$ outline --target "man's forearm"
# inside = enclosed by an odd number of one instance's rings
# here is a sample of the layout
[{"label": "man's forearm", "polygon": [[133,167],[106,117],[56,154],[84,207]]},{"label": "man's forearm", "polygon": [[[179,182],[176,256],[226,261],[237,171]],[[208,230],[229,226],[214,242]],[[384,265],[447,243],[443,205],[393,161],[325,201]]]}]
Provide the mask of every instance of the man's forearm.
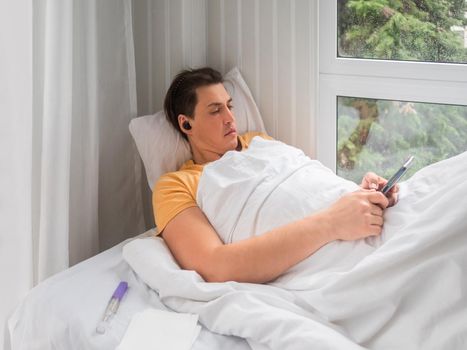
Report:
[{"label": "man's forearm", "polygon": [[329,226],[330,220],[325,217],[325,212],[317,214],[272,230],[262,235],[230,244],[220,246],[213,252],[211,260],[216,272],[211,276],[205,276],[209,282],[237,281],[241,282],[264,283],[273,280],[295,265],[309,256],[326,244],[335,239],[331,234],[332,230]]}]

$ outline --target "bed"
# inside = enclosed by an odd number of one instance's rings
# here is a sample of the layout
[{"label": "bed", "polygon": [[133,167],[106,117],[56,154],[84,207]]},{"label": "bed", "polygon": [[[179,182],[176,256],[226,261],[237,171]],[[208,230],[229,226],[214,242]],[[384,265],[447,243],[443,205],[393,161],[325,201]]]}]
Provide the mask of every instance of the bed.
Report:
[{"label": "bed", "polygon": [[[145,284],[122,258],[122,247],[132,240],[127,240],[48,279],[31,290],[9,321],[11,349],[35,350],[56,349],[90,349],[115,349],[120,342],[134,314],[149,308],[168,310],[161,302],[157,293]],[[223,348],[245,350],[250,348],[243,339],[216,334],[203,327],[191,349],[218,349]],[[128,281],[129,288],[106,334],[97,334],[96,328],[112,292],[120,281]],[[138,237],[148,237],[154,234],[152,229]]]},{"label": "bed", "polygon": [[[12,349],[116,349],[135,313],[150,308],[198,315],[202,330],[192,348],[197,349],[396,349],[465,349],[467,345],[467,173],[467,152],[427,167],[401,184],[400,202],[386,211],[384,232],[380,237],[352,242],[332,242],[271,283],[263,285],[231,282],[223,283],[207,283],[194,271],[181,270],[162,239],[154,236],[153,230],[120,244],[41,283],[29,293],[9,321]],[[225,243],[248,238],[243,233],[258,235],[273,227],[327,206],[340,196],[357,188],[356,184],[338,177],[320,163],[305,156],[300,150],[277,141],[256,137],[245,152],[228,152],[221,159],[206,166],[199,184],[197,201]],[[189,149],[165,123],[161,113],[139,119],[130,125],[151,186],[162,173],[176,169],[189,155]],[[235,103],[240,132],[248,130],[264,131],[259,112],[238,70],[230,72],[226,83]],[[94,331],[111,293],[120,280],[128,281],[129,290],[108,332],[102,336]]]}]

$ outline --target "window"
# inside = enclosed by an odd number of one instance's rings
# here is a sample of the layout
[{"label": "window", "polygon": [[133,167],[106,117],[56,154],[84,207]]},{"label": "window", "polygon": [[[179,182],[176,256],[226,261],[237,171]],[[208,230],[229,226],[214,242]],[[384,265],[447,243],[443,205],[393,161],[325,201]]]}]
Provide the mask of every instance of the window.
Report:
[{"label": "window", "polygon": [[[343,176],[358,182],[364,172],[372,170],[388,177],[411,154],[416,155],[417,161],[412,172],[418,168],[467,150],[467,70],[466,49],[460,39],[459,29],[464,23],[458,13],[451,8],[448,17],[443,17],[446,23],[444,29],[449,28],[449,34],[456,46],[456,50],[434,50],[447,54],[435,55],[431,51],[437,45],[425,45],[434,33],[427,32],[425,37],[418,31],[406,31],[400,37],[399,49],[377,49],[383,46],[384,37],[370,36],[384,27],[392,16],[404,16],[401,6],[409,6],[414,1],[380,0],[319,0],[320,35],[319,116],[317,122],[317,158]],[[467,2],[456,0],[434,2],[429,0],[415,2],[428,10],[419,15],[426,20],[426,26],[432,28],[429,19],[436,17],[429,7],[436,3],[441,7],[456,3],[462,8]],[[368,19],[377,15],[370,13],[379,7],[379,15],[384,17],[369,27]],[[409,42],[416,42],[418,46],[410,48]],[[394,40],[399,38],[393,33]]]},{"label": "window", "polygon": [[337,4],[338,53],[339,57],[346,57],[437,62],[450,62],[467,63],[467,2],[463,0],[452,0],[436,1],[424,0],[420,1],[360,0],[339,0]]},{"label": "window", "polygon": [[439,104],[346,97],[338,96],[337,101],[337,173],[342,176],[358,183],[369,169],[377,169],[380,175],[388,178],[394,174],[405,160],[411,155],[415,156],[414,163],[407,173],[408,177],[421,168],[432,163],[455,155],[467,150],[467,106],[462,106]]}]

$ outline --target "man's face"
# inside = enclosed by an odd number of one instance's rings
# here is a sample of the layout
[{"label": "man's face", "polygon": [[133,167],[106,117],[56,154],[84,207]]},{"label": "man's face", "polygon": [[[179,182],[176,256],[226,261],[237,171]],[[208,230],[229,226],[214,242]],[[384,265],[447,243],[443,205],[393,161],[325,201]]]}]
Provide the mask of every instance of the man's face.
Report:
[{"label": "man's face", "polygon": [[216,84],[196,88],[198,102],[195,108],[194,117],[190,122],[192,126],[192,131],[191,136],[192,140],[200,149],[216,153],[222,155],[227,151],[236,149],[238,142],[235,118],[232,112],[232,100],[222,84]]}]

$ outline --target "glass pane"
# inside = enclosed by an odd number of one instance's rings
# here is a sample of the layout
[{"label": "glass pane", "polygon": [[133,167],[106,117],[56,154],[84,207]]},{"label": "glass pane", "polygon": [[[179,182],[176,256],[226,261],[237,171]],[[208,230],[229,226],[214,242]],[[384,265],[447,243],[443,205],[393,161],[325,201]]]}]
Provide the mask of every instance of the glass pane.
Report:
[{"label": "glass pane", "polygon": [[337,0],[338,6],[338,57],[345,57],[436,62],[467,63],[467,0]]},{"label": "glass pane", "polygon": [[447,105],[371,99],[348,97],[337,97],[337,122],[338,128],[337,143],[337,171],[339,175],[359,183],[366,171],[373,171],[386,178],[391,177],[410,155],[414,155],[415,159],[411,168],[404,179],[408,179],[418,169],[435,162],[455,155],[467,150],[467,106]]}]

